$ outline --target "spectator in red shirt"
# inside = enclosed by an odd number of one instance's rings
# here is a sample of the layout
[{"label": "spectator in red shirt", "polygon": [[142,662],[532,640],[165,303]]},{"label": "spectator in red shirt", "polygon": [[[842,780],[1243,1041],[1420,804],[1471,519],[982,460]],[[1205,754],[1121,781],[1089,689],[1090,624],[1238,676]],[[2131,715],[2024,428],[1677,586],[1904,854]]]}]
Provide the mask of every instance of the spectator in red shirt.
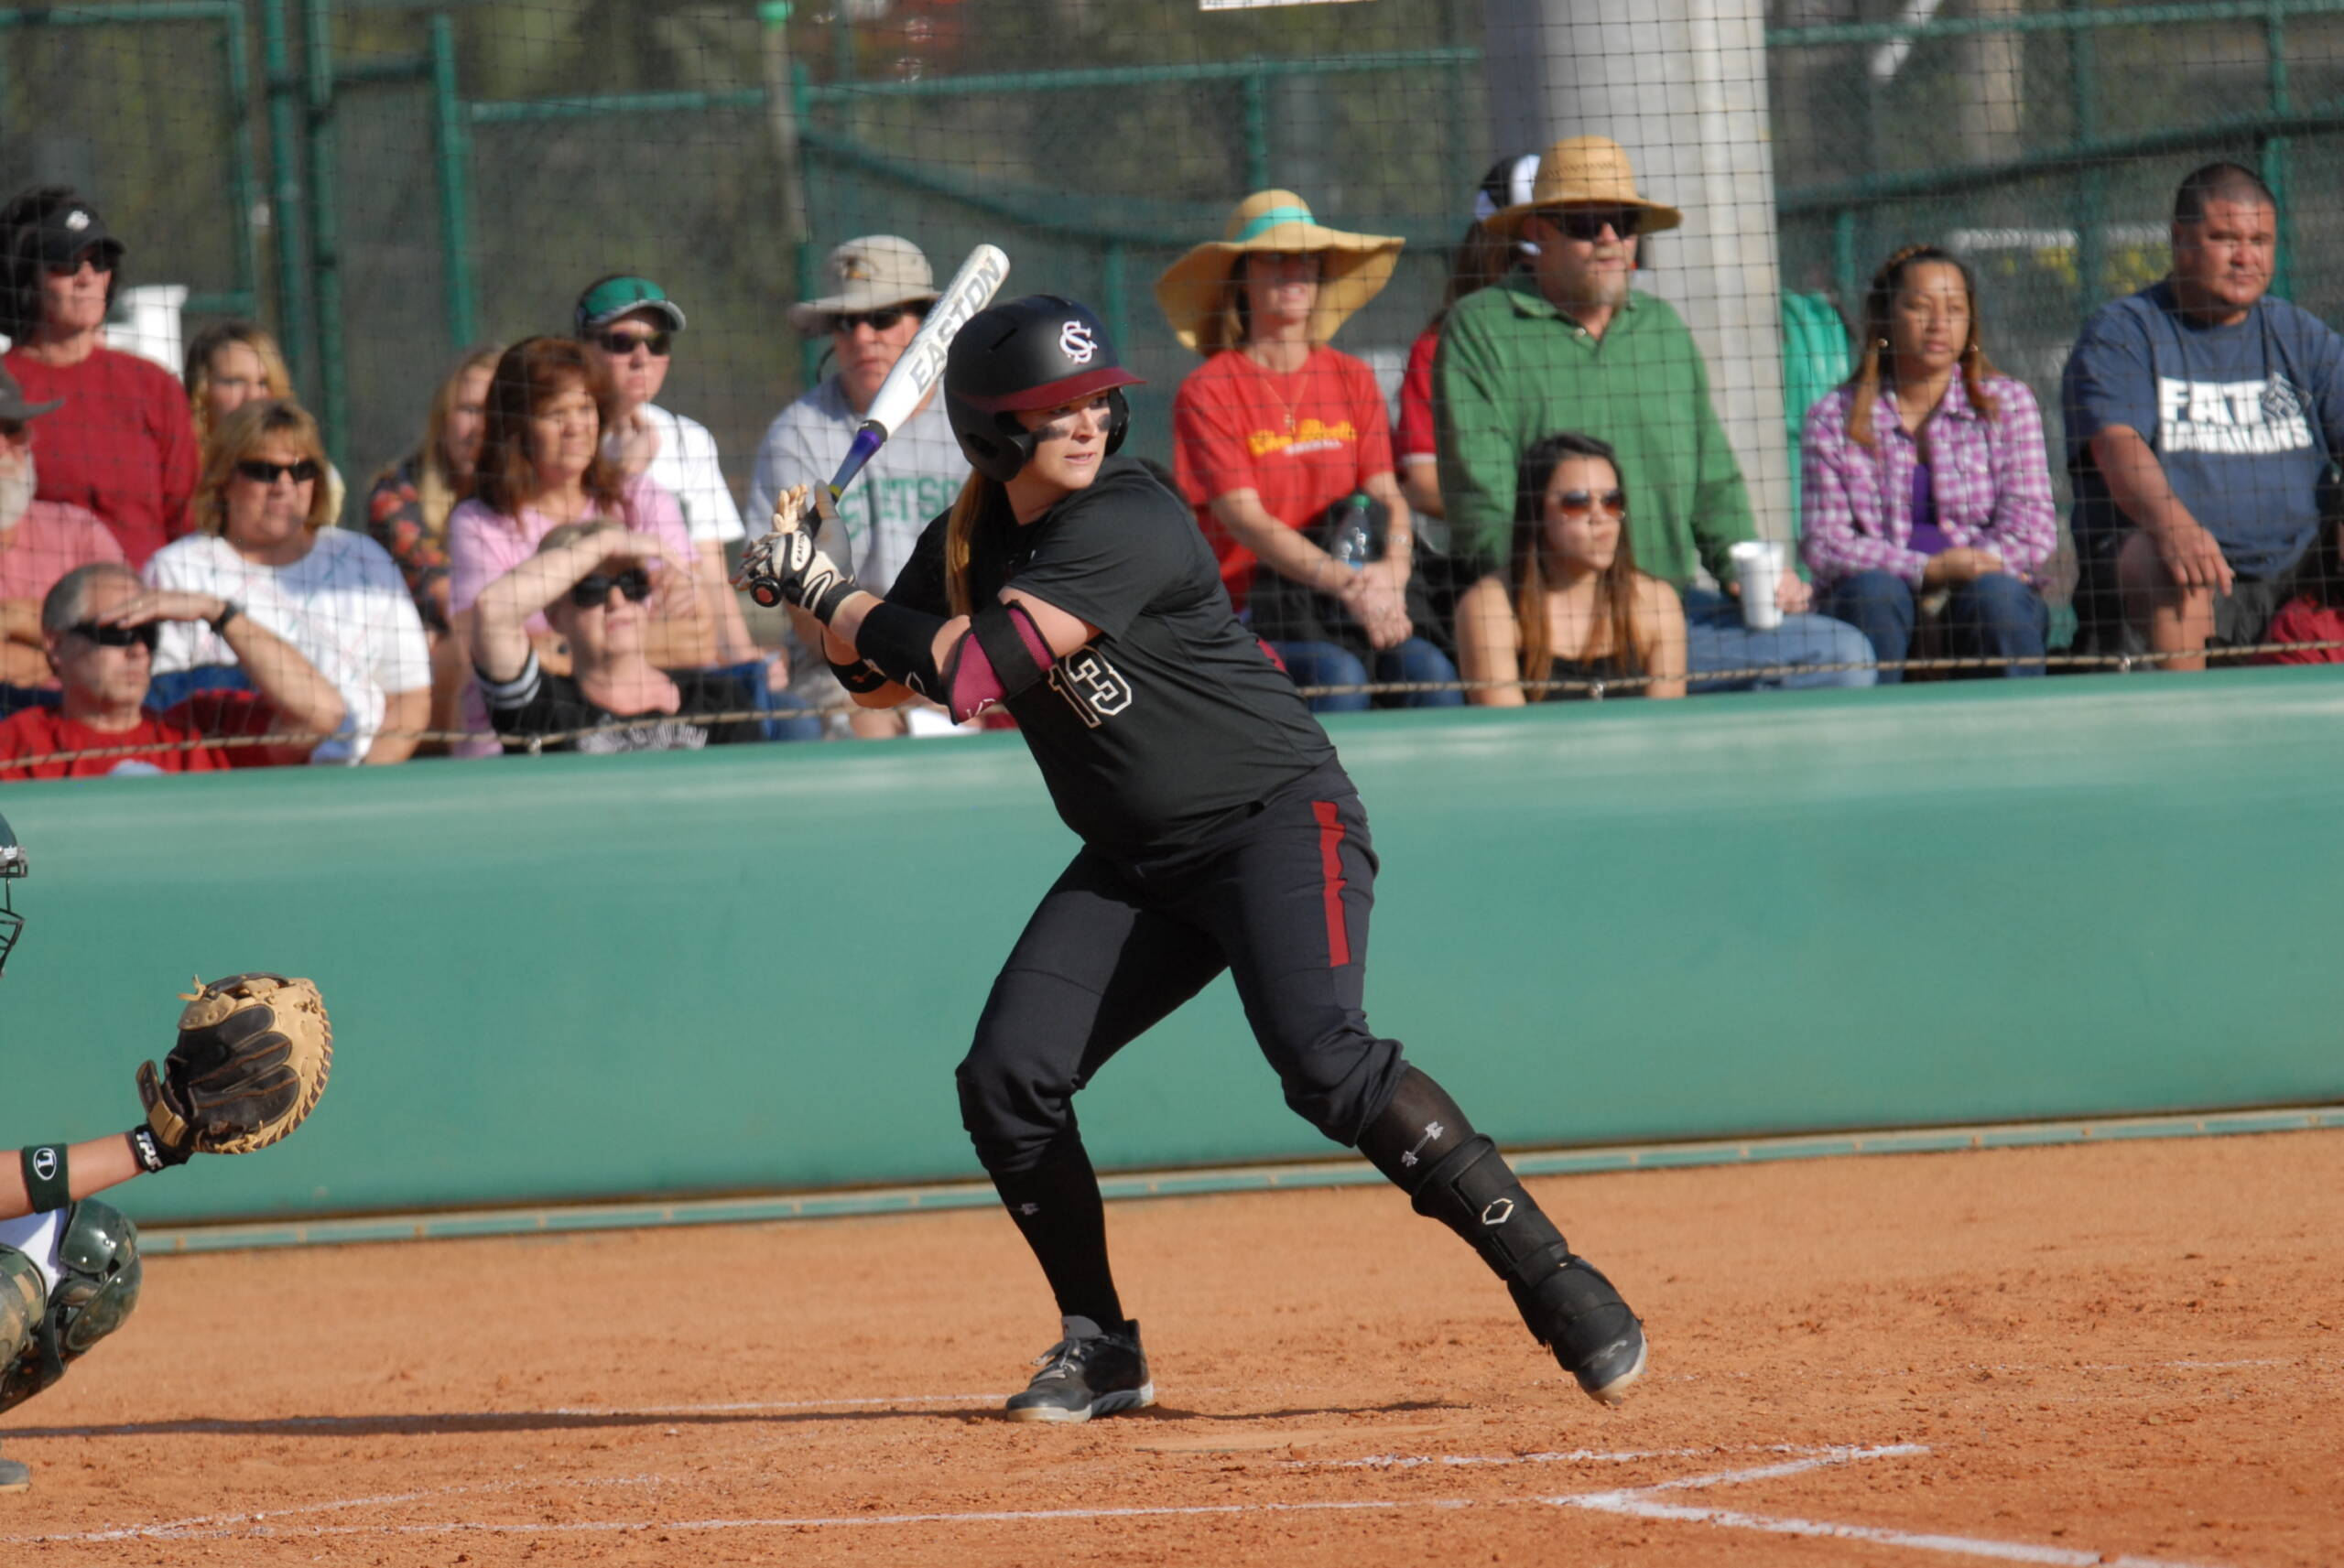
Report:
[{"label": "spectator in red shirt", "polygon": [[[1207,358],[1183,383],[1175,399],[1176,468],[1182,488],[1216,554],[1233,603],[1253,608],[1254,626],[1303,687],[1358,687],[1377,681],[1454,683],[1455,665],[1422,633],[1430,613],[1419,589],[1412,618],[1413,522],[1394,474],[1384,396],[1366,364],[1327,345],[1335,330],[1387,282],[1402,241],[1323,228],[1293,192],[1268,189],[1247,198],[1231,216],[1223,240],[1198,245],[1159,277],[1155,294],[1178,338]],[[1337,505],[1361,494],[1384,509],[1383,536],[1348,560],[1338,557],[1352,507]],[[1312,698],[1318,712],[1365,708],[1367,694],[1351,690]],[[1408,693],[1407,706],[1452,706],[1462,700],[1455,689]]]},{"label": "spectator in red shirt", "polygon": [[4,368],[0,368],[0,686],[32,687],[52,684],[40,624],[40,603],[50,588],[71,569],[95,561],[121,562],[122,550],[99,518],[81,507],[36,499],[38,474],[33,450],[32,420],[57,408],[56,402],[30,404]]},{"label": "spectator in red shirt", "polygon": [[199,451],[183,388],[169,372],[143,359],[103,346],[100,335],[119,276],[125,246],[109,233],[94,210],[68,187],[37,187],[0,207],[0,330],[13,341],[3,363],[32,400],[62,399],[64,406],[44,431],[38,497],[85,507],[106,522],[133,568],[190,529],[188,504],[199,475]]},{"label": "spectator in red shirt", "polygon": [[1393,435],[1403,488],[1410,507],[1419,515],[1446,518],[1438,483],[1438,454],[1433,393],[1433,370],[1442,326],[1457,301],[1501,279],[1512,267],[1517,254],[1536,254],[1535,243],[1489,231],[1483,222],[1499,210],[1528,202],[1540,157],[1532,152],[1499,159],[1485,175],[1474,196],[1474,217],[1452,254],[1450,276],[1440,305],[1413,344],[1400,390],[1399,416]]},{"label": "spectator in red shirt", "polygon": [[2293,574],[2292,592],[2273,619],[2263,638],[2265,643],[2296,645],[2256,655],[2251,662],[2261,665],[2295,665],[2344,663],[2344,646],[2322,647],[2303,644],[2344,643],[2344,523],[2326,522]]},{"label": "spectator in red shirt", "polygon": [[[93,777],[118,773],[178,773],[305,762],[315,741],[340,729],[344,705],[332,685],[299,654],[227,600],[203,594],[150,590],[128,567],[100,562],[68,572],[43,600],[41,617],[48,658],[63,688],[60,706],[24,708],[0,724],[0,781]],[[222,637],[252,676],[256,691],[205,692],[161,712],[146,707],[152,656],[162,622],[202,622]],[[219,740],[276,733],[302,738],[279,744],[223,746]],[[120,754],[55,762],[36,761],[60,753],[124,748]]]}]

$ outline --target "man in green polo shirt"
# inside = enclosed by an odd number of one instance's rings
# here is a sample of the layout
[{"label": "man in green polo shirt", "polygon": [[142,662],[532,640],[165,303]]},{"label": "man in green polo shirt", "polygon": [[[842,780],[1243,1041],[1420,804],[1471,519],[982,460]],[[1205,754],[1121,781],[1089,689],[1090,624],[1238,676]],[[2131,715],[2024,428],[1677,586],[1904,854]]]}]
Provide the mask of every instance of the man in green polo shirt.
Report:
[{"label": "man in green polo shirt", "polygon": [[[1709,396],[1708,371],[1689,330],[1668,303],[1632,289],[1639,234],[1677,226],[1678,211],[1638,196],[1624,150],[1606,137],[1560,141],[1543,153],[1530,201],[1497,211],[1484,226],[1519,237],[1531,265],[1459,303],[1445,320],[1435,371],[1440,486],[1457,550],[1487,570],[1503,570],[1515,519],[1516,465],[1523,451],[1545,436],[1568,430],[1599,438],[1616,448],[1637,568],[1673,585],[1685,601],[1692,690],[1873,684],[1872,645],[1855,627],[1808,612],[1809,587],[1791,572],[1782,578],[1778,627],[1751,632],[1731,598],[1692,586],[1698,568],[1731,586],[1731,546],[1755,537],[1747,490]],[[1777,673],[1702,681],[1702,672],[1759,668]]]}]

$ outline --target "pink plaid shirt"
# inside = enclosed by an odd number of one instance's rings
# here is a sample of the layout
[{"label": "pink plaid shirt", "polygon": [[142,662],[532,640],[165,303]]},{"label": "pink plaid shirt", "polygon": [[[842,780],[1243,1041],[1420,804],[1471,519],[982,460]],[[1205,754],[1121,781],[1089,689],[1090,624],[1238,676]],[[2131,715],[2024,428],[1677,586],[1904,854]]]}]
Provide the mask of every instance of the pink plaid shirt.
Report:
[{"label": "pink plaid shirt", "polygon": [[[1957,374],[1928,427],[1936,520],[1954,546],[1992,550],[2011,573],[2029,580],[2057,546],[2056,522],[2038,405],[2026,385],[1998,376],[1987,384],[1999,413],[1991,420],[1975,408]],[[1892,397],[1883,389],[1873,414],[1874,446],[1868,449],[1849,439],[1846,426],[1853,391],[1843,386],[1817,402],[1807,415],[1802,439],[1802,558],[1823,587],[1867,570],[1890,570],[1919,588],[1929,557],[1910,548],[1912,490],[1920,448],[1904,429]]]}]

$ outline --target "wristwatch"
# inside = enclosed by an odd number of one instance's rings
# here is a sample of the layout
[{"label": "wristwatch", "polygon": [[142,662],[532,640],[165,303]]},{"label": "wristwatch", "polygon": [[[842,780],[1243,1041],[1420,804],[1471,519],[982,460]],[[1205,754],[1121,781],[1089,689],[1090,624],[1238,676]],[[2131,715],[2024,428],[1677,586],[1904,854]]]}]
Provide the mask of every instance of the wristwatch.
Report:
[{"label": "wristwatch", "polygon": [[223,635],[228,625],[243,613],[243,606],[232,600],[223,600],[223,608],[220,614],[206,623],[215,635]]}]

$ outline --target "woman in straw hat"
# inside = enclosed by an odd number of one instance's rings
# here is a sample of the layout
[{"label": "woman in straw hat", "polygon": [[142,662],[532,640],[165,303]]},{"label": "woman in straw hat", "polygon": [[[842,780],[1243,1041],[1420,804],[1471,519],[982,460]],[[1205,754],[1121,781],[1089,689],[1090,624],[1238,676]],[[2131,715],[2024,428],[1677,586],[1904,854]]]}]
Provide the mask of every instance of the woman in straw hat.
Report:
[{"label": "woman in straw hat", "polygon": [[[1254,628],[1275,649],[1300,685],[1359,688],[1375,680],[1445,685],[1457,679],[1450,659],[1421,633],[1431,616],[1419,590],[1416,615],[1409,611],[1414,524],[1395,478],[1384,396],[1365,364],[1327,346],[1335,330],[1388,282],[1402,240],[1322,227],[1297,195],[1275,189],[1247,197],[1230,217],[1223,239],[1197,245],[1158,278],[1155,294],[1179,340],[1207,358],[1183,383],[1174,403],[1177,477],[1217,557],[1233,604],[1253,607]],[[1348,560],[1338,535],[1381,506],[1383,540]],[[1318,712],[1366,708],[1367,694],[1352,689],[1312,699]],[[1408,706],[1453,706],[1462,700],[1454,687],[1407,694]]]}]

